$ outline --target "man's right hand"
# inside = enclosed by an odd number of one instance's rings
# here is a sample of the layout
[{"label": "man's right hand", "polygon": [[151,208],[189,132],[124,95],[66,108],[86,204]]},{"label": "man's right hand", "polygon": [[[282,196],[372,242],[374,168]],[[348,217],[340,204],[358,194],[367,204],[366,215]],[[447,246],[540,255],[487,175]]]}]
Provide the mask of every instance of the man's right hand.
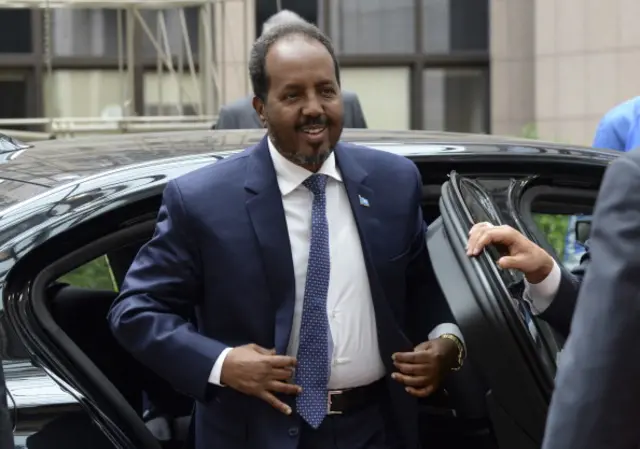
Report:
[{"label": "man's right hand", "polygon": [[297,362],[295,358],[287,356],[275,355],[275,350],[269,350],[253,344],[237,347],[229,352],[224,360],[221,373],[221,383],[245,394],[260,398],[287,415],[291,414],[291,408],[276,397],[273,393],[280,393],[296,395],[301,392],[301,387],[287,382],[292,379],[295,366]]},{"label": "man's right hand", "polygon": [[484,222],[476,224],[471,228],[467,245],[467,256],[478,256],[486,246],[493,244],[502,244],[507,250],[508,254],[500,258],[497,263],[502,269],[514,269],[522,272],[530,284],[537,284],[544,280],[551,272],[554,266],[554,259],[544,250],[516,230],[507,225],[495,226],[489,223]]}]

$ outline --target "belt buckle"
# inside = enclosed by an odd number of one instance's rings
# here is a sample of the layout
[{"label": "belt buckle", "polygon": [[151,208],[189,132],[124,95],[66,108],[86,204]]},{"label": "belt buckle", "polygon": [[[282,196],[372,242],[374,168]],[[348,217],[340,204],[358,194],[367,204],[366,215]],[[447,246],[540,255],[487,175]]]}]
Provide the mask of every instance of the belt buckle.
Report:
[{"label": "belt buckle", "polygon": [[335,390],[333,391],[328,391],[327,412],[328,415],[340,415],[344,412],[340,411],[336,411],[332,410],[332,408],[333,396],[338,395],[343,393],[343,391],[339,390]]}]

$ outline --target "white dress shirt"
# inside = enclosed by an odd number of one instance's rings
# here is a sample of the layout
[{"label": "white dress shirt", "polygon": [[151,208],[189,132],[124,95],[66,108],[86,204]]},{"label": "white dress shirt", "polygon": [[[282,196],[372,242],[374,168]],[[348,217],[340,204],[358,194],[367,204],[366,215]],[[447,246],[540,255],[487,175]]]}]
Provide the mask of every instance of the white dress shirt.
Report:
[{"label": "white dress shirt", "polygon": [[539,283],[535,284],[531,284],[525,281],[525,288],[523,298],[529,303],[531,311],[534,315],[538,315],[544,312],[552,303],[559,289],[562,274],[560,268],[554,260],[554,265],[549,275]]},{"label": "white dress shirt", "polygon": [[[367,385],[383,377],[385,370],[379,351],[375,315],[366,268],[359,235],[341,174],[335,162],[335,157],[332,153],[318,172],[328,176],[326,191],[326,208],[329,236],[331,265],[327,302],[327,310],[331,335],[331,370],[328,389],[343,389]],[[310,245],[311,219],[313,195],[302,183],[313,173],[285,159],[269,140],[269,147],[282,197],[291,248],[295,280],[295,303],[292,327],[287,354],[295,357],[298,349]],[[446,333],[452,333],[464,341],[457,325],[445,323],[435,327],[429,335],[430,340]],[[227,348],[218,358],[210,375],[209,382],[219,386],[223,361],[231,348]]]}]

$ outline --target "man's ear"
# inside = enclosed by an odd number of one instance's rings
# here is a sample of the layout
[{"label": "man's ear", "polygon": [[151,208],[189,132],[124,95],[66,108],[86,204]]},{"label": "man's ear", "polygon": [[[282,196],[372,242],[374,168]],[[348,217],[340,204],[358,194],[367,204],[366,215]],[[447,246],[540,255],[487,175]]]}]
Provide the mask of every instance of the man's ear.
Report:
[{"label": "man's ear", "polygon": [[265,109],[265,105],[262,99],[257,96],[254,96],[252,102],[253,107],[260,119],[260,120],[264,127],[266,127],[266,117],[264,109]]}]

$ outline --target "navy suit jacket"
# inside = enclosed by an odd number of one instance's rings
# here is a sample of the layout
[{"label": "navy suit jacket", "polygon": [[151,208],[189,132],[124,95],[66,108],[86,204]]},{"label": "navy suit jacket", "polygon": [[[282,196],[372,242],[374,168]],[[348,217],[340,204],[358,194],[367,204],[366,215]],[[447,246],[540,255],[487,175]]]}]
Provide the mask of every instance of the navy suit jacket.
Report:
[{"label": "navy suit jacket", "polygon": [[582,257],[579,266],[572,270],[571,273],[561,267],[562,275],[558,291],[552,302],[544,312],[539,316],[546,321],[566,339],[569,335],[571,327],[571,323],[575,309],[581,283],[591,261],[589,247],[587,242],[587,251]]},{"label": "navy suit jacket", "polygon": [[[263,401],[207,382],[214,363],[225,347],[253,343],[285,353],[288,344],[294,308],[294,272],[281,195],[265,137],[256,147],[173,180],[166,188],[152,239],[140,250],[127,275],[120,294],[108,316],[112,330],[121,344],[178,390],[196,399],[196,448],[295,449],[301,422],[296,412],[287,417]],[[425,230],[421,209],[421,177],[415,165],[407,159],[386,152],[340,143],[335,153],[359,231],[372,294],[379,337],[379,349],[387,371],[389,411],[406,448],[418,448],[417,401],[388,376],[394,369],[391,356],[395,351],[411,351],[417,343],[427,340],[430,330],[439,323],[454,321],[433,273],[425,241]],[[367,198],[370,207],[361,206],[359,197]],[[294,397],[284,397],[287,402],[295,409]],[[190,319],[195,310],[197,329]]]}]

